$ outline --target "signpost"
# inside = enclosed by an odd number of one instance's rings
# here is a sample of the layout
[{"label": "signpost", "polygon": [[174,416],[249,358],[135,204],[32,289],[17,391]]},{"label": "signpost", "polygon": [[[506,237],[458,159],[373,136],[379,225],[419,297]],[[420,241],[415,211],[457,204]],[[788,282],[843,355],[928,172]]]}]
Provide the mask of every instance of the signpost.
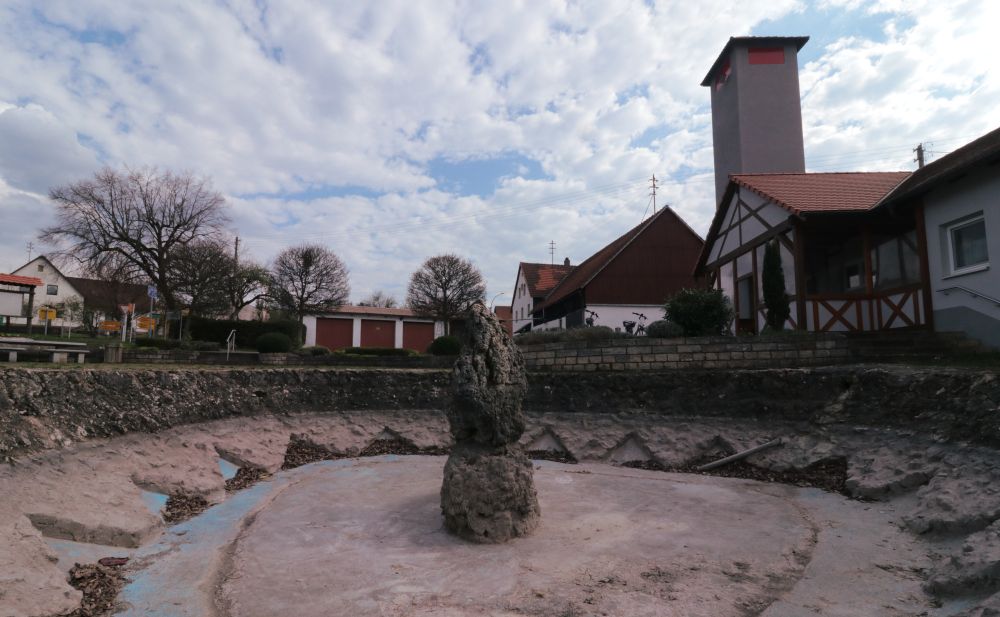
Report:
[{"label": "signpost", "polygon": [[[150,300],[150,315],[152,316],[154,312],[154,304],[158,297],[158,293],[157,289],[155,285],[151,284],[147,286],[147,294]],[[153,330],[155,326],[155,319],[152,326],[151,325],[147,330],[148,337],[152,337]]]},{"label": "signpost", "polygon": [[47,335],[48,328],[50,321],[56,319],[56,310],[50,307],[43,307],[45,306],[39,308],[38,313],[39,320],[44,321],[44,334]]}]

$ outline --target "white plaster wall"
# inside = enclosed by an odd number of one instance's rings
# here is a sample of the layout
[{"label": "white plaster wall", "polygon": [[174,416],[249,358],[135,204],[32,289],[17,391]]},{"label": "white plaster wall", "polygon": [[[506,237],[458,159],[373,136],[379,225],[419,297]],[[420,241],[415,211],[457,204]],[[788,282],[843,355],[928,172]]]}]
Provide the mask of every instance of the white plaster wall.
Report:
[{"label": "white plaster wall", "polygon": [[[525,325],[531,323],[530,310],[532,303],[532,298],[529,290],[522,294],[521,289],[522,285],[526,285],[526,281],[522,272],[519,267],[517,280],[512,298],[512,309],[513,331],[516,332]],[[519,318],[522,311],[525,317]]]},{"label": "white plaster wall", "polygon": [[[960,286],[1000,299],[1000,178],[994,166],[970,174],[956,182],[933,191],[924,197],[925,223],[928,247],[928,259],[935,327],[939,331],[958,330],[995,347],[1000,347],[1000,307],[987,299],[974,297],[968,293],[955,290],[944,292],[947,288]],[[987,269],[956,275],[951,274],[949,248],[946,227],[953,222],[982,211],[985,221],[989,262]]]},{"label": "white plaster wall", "polygon": [[[37,311],[42,306],[54,306],[74,296],[82,300],[82,296],[77,291],[61,273],[45,259],[41,255],[10,274],[39,278],[43,281],[43,285],[35,289],[33,316],[33,323],[37,325],[44,325],[38,320]],[[79,326],[78,322],[70,323],[59,318],[52,321],[51,325],[57,327],[64,325]],[[47,288],[49,284],[57,285],[57,295],[47,295]],[[23,324],[27,321],[22,318],[14,318],[11,323],[18,324]],[[38,271],[38,265],[43,265],[43,271]],[[28,297],[24,294],[24,303],[26,306]]]},{"label": "white plaster wall", "polygon": [[643,323],[647,325],[652,322],[663,319],[664,314],[663,305],[616,305],[606,304],[604,305],[593,305],[586,307],[590,310],[596,312],[599,316],[594,320],[594,325],[607,326],[624,332],[625,330],[622,322],[626,320],[639,322],[639,318],[632,313],[643,313],[647,318]]},{"label": "white plaster wall", "polygon": [[303,323],[306,329],[305,338],[305,346],[316,346],[317,317],[308,315],[303,317]]}]

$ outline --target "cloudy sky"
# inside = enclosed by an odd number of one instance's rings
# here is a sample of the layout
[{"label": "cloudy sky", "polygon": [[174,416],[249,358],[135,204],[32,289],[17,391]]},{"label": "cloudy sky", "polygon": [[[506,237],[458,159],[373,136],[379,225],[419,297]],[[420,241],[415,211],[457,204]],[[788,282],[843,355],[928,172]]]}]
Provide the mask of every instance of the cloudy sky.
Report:
[{"label": "cloudy sky", "polygon": [[372,2],[304,0],[133,1],[107,0],[0,0],[0,272],[21,266],[39,229],[52,221],[53,209],[45,196],[50,187],[85,177],[101,166],[156,166],[208,176],[229,201],[233,228],[251,256],[265,263],[284,247],[304,241],[322,242],[340,254],[350,268],[354,300],[377,288],[403,299],[409,274],[428,256],[452,251],[473,259],[487,278],[489,294],[511,293],[518,261],[549,261],[548,242],[556,242],[556,259],[577,263],[648,215],[648,177],[654,173],[662,182],[658,195],[704,235],[713,213],[709,92],[698,84],[730,35],[810,35],[799,57],[807,165],[809,171],[913,169],[912,147],[927,142],[931,160],[1000,125],[1000,74],[995,52],[1000,3],[992,0],[656,1],[629,0],[490,2],[395,0]]}]

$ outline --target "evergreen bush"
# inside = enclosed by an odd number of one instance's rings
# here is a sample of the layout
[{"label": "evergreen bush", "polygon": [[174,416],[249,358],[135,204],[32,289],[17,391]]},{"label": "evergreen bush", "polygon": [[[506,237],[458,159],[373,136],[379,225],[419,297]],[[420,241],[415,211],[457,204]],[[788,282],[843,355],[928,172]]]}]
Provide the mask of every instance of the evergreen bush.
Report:
[{"label": "evergreen bush", "polygon": [[763,297],[766,308],[766,319],[767,327],[773,331],[781,331],[790,316],[790,305],[788,296],[786,292],[784,276],[780,252],[780,245],[776,239],[765,246],[762,270],[762,277]]},{"label": "evergreen bush", "polygon": [[657,320],[649,324],[646,328],[646,335],[651,338],[678,338],[684,336],[684,331],[682,327],[675,323],[667,320]]},{"label": "evergreen bush", "polygon": [[685,336],[709,336],[728,335],[734,315],[731,303],[721,290],[713,289],[683,289],[668,300],[664,306],[666,319],[681,327]]},{"label": "evergreen bush", "polygon": [[439,356],[451,356],[458,355],[461,351],[462,344],[458,337],[451,335],[445,335],[436,338],[428,348],[427,352],[432,355]]},{"label": "evergreen bush", "polygon": [[256,341],[256,348],[259,353],[288,353],[292,348],[292,341],[287,335],[280,332],[267,332],[259,336]]},{"label": "evergreen bush", "polygon": [[315,346],[306,346],[298,350],[298,354],[306,356],[325,356],[331,354],[331,350],[325,346],[317,345]]},{"label": "evergreen bush", "polygon": [[253,348],[257,339],[265,333],[276,332],[283,334],[293,341],[302,341],[304,337],[304,328],[301,324],[294,320],[253,321],[235,320],[221,320],[198,317],[190,317],[190,332],[192,339],[216,342],[220,344],[224,344],[231,331],[236,329],[236,346],[246,348]]}]

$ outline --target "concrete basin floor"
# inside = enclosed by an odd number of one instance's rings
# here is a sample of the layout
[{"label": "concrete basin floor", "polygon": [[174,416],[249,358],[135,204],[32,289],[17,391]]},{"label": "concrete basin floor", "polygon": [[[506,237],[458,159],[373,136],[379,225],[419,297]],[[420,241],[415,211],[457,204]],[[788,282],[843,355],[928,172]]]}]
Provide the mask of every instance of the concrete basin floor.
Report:
[{"label": "concrete basin floor", "polygon": [[890,521],[899,519],[890,504],[867,504],[817,490],[743,480],[656,472],[594,464],[566,465],[538,461],[535,475],[543,521],[535,534],[503,545],[472,545],[448,535],[442,527],[438,498],[444,457],[384,457],[318,463],[284,472],[235,496],[192,520],[172,528],[158,542],[140,550],[123,597],[133,615],[221,615],[232,617],[393,616],[667,616],[914,615],[932,607],[917,574],[929,565],[925,550]]}]

